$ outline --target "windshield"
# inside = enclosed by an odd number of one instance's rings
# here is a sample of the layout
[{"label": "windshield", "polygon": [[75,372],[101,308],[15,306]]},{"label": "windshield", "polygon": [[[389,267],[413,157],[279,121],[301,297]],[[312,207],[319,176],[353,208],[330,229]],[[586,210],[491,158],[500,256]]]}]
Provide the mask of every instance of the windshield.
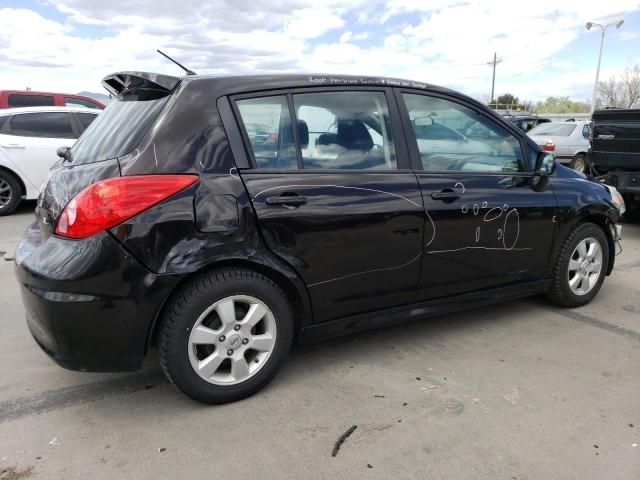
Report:
[{"label": "windshield", "polygon": [[539,135],[562,136],[568,136],[575,130],[576,126],[575,124],[567,123],[545,123],[533,128],[529,131],[529,135]]},{"label": "windshield", "polygon": [[170,96],[148,100],[140,100],[134,95],[128,95],[126,99],[112,102],[91,124],[71,149],[70,161],[74,164],[86,164],[120,157],[131,152],[146,133],[167,101]]}]

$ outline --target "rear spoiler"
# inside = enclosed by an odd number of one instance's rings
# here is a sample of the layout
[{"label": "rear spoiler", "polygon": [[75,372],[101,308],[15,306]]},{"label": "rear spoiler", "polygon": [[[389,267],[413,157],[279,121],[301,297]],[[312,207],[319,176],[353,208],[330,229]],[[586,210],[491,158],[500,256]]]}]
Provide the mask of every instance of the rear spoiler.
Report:
[{"label": "rear spoiler", "polygon": [[119,98],[131,93],[147,93],[153,96],[163,96],[172,92],[180,82],[180,78],[167,75],[145,72],[126,71],[122,72],[117,72],[107,76],[102,81],[103,87],[112,95]]}]

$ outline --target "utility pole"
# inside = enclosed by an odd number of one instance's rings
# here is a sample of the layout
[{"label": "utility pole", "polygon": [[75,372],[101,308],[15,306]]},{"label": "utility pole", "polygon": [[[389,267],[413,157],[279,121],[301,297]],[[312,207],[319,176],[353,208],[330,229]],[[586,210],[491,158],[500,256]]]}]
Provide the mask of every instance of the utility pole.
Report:
[{"label": "utility pole", "polygon": [[492,83],[491,94],[490,105],[492,101],[493,102],[494,98],[495,80],[496,69],[496,65],[503,61],[497,59],[497,54],[498,53],[494,52],[494,57],[493,61],[487,62],[487,65],[492,65],[493,67],[493,72]]}]

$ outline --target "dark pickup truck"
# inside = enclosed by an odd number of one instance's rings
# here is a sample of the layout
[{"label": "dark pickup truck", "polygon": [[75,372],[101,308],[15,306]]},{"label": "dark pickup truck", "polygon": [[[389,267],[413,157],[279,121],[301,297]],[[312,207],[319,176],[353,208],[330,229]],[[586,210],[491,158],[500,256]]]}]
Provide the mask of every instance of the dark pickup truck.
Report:
[{"label": "dark pickup truck", "polygon": [[640,109],[606,109],[595,111],[592,118],[593,124],[591,147],[588,153],[588,162],[591,166],[593,175],[597,177],[600,181],[616,187],[623,196],[627,207],[627,217],[635,219],[640,218]]}]

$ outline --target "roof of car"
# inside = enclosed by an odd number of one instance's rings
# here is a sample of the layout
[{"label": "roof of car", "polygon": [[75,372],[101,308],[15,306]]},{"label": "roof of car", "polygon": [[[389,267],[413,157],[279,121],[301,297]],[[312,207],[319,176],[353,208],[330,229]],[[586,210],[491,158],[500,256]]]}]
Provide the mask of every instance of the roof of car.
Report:
[{"label": "roof of car", "polygon": [[14,108],[0,109],[0,116],[25,113],[48,112],[70,112],[91,113],[98,114],[102,112],[102,110],[93,108],[83,107],[61,106],[35,106],[33,107],[22,107]]},{"label": "roof of car", "polygon": [[230,94],[266,90],[302,87],[345,86],[384,87],[397,87],[441,91],[461,95],[460,93],[449,89],[424,82],[385,77],[324,74],[275,74],[222,76],[218,75],[193,75],[178,77],[154,73],[134,71],[124,71],[111,74],[103,79],[103,85],[113,94],[117,96],[119,92],[127,89],[131,85],[138,86],[142,80],[167,91],[173,90],[179,82],[206,81],[216,82],[226,94]]}]

